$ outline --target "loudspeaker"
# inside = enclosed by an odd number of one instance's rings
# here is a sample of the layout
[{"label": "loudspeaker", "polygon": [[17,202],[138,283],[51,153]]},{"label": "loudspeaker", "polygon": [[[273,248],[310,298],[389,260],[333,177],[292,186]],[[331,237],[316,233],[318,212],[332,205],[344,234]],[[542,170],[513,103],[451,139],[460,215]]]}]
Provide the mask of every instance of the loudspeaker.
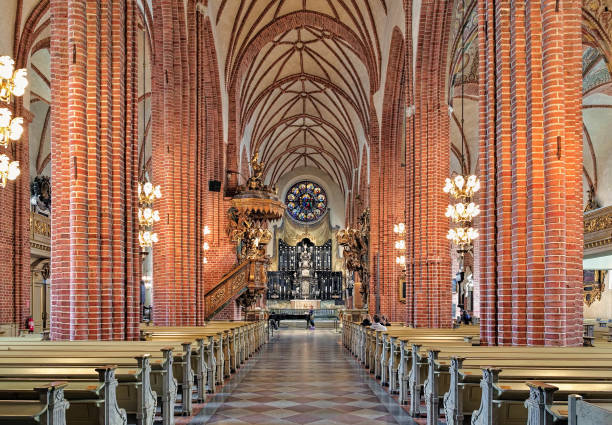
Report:
[{"label": "loudspeaker", "polygon": [[220,192],[221,190],[221,182],[216,180],[210,180],[208,184],[209,184],[209,191],[212,192]]}]

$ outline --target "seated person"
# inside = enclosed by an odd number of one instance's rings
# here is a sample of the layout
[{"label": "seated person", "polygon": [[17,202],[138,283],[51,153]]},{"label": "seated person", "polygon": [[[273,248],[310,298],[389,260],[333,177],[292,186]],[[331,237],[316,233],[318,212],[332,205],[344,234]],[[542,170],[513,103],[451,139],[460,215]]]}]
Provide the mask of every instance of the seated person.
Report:
[{"label": "seated person", "polygon": [[380,319],[378,315],[374,315],[373,319],[374,321],[374,323],[369,327],[372,329],[378,331],[386,331],[387,329],[384,325],[380,323]]},{"label": "seated person", "polygon": [[370,317],[371,316],[367,315],[366,316],[361,323],[361,326],[371,326],[372,322],[371,323]]},{"label": "seated person", "polygon": [[382,316],[381,320],[381,324],[387,327],[390,326],[391,326],[391,324],[386,317],[387,316]]},{"label": "seated person", "polygon": [[467,310],[463,309],[461,311],[460,321],[464,324],[470,324],[472,321],[471,315],[469,314]]}]

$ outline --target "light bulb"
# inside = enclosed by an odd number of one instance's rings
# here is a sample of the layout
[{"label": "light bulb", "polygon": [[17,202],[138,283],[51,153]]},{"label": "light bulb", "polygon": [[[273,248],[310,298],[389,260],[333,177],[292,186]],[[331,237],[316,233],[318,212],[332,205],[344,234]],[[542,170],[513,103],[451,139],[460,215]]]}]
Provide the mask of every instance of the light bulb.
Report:
[{"label": "light bulb", "polygon": [[27,69],[20,69],[15,72],[13,79],[14,87],[13,94],[18,97],[23,96],[23,95],[28,84],[27,75]]},{"label": "light bulb", "polygon": [[13,77],[14,65],[14,60],[9,56],[3,56],[1,57],[0,58],[0,78],[7,80],[9,80]]},{"label": "light bulb", "polygon": [[205,225],[207,226],[204,226],[203,231],[203,235],[209,235],[211,233],[210,230],[209,226]]},{"label": "light bulb", "polygon": [[159,185],[155,187],[154,192],[154,196],[159,199],[160,198],[162,197],[160,185]]},{"label": "light bulb", "polygon": [[10,126],[11,122],[12,113],[9,109],[5,108],[0,108],[0,127],[5,128]]},{"label": "light bulb", "polygon": [[21,172],[19,168],[19,162],[17,161],[11,161],[9,165],[8,172],[8,176],[7,176],[9,180],[14,180],[19,176]]},{"label": "light bulb", "polygon": [[453,206],[452,205],[448,205],[445,214],[446,217],[451,218],[454,216],[454,211],[455,211]]},{"label": "light bulb", "polygon": [[153,190],[153,186],[150,182],[146,182],[143,187],[144,192],[147,197],[150,195]]},{"label": "light bulb", "polygon": [[203,257],[203,264],[207,264],[208,262],[207,258],[205,257]]},{"label": "light bulb", "polygon": [[12,140],[16,141],[20,139],[22,135],[24,130],[22,125],[23,123],[23,118],[19,117],[13,119],[10,124],[10,136],[9,136]]},{"label": "light bulb", "polygon": [[153,220],[156,222],[160,221],[160,216],[158,210],[154,210],[153,215]]},{"label": "light bulb", "polygon": [[454,180],[455,184],[457,187],[457,188],[461,190],[463,188],[465,181],[463,176],[461,175],[457,175]]},{"label": "light bulb", "polygon": [[452,188],[452,183],[450,179],[451,178],[446,178],[445,181],[445,185],[443,189],[443,190],[445,193],[449,193]]},{"label": "light bulb", "polygon": [[157,233],[153,233],[151,236],[151,241],[155,243],[159,242],[158,241],[158,237]]},{"label": "light bulb", "polygon": [[404,233],[405,231],[405,224],[403,223],[399,223],[398,225],[399,229],[399,233]]},{"label": "light bulb", "polygon": [[207,251],[208,250],[210,249],[210,246],[208,242],[204,242],[203,245],[203,250]]}]

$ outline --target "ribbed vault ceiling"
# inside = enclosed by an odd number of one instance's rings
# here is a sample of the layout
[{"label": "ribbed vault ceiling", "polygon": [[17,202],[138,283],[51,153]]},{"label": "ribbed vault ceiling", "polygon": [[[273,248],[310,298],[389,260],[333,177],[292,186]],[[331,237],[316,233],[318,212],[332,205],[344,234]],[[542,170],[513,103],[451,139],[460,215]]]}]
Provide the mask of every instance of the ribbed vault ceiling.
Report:
[{"label": "ribbed vault ceiling", "polygon": [[238,134],[251,153],[258,152],[267,165],[267,180],[274,183],[283,175],[298,167],[315,167],[332,176],[345,191],[352,186],[353,170],[358,168],[361,150],[368,140],[371,115],[371,95],[378,90],[380,82],[384,27],[388,19],[389,4],[401,4],[400,0],[219,0],[211,3],[212,19],[216,27],[215,40],[228,91],[235,90]]}]

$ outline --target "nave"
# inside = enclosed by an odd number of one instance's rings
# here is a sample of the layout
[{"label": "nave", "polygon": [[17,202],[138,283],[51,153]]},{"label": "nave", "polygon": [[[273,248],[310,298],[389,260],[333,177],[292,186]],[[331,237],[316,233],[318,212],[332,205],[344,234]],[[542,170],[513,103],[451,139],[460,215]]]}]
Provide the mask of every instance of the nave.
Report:
[{"label": "nave", "polygon": [[332,330],[323,329],[314,331],[283,329],[278,332],[244,370],[237,374],[189,424],[194,425],[207,424],[230,425],[252,424],[287,425],[305,424],[328,425],[346,425],[417,424],[389,393],[379,385],[341,345],[340,334]]}]

